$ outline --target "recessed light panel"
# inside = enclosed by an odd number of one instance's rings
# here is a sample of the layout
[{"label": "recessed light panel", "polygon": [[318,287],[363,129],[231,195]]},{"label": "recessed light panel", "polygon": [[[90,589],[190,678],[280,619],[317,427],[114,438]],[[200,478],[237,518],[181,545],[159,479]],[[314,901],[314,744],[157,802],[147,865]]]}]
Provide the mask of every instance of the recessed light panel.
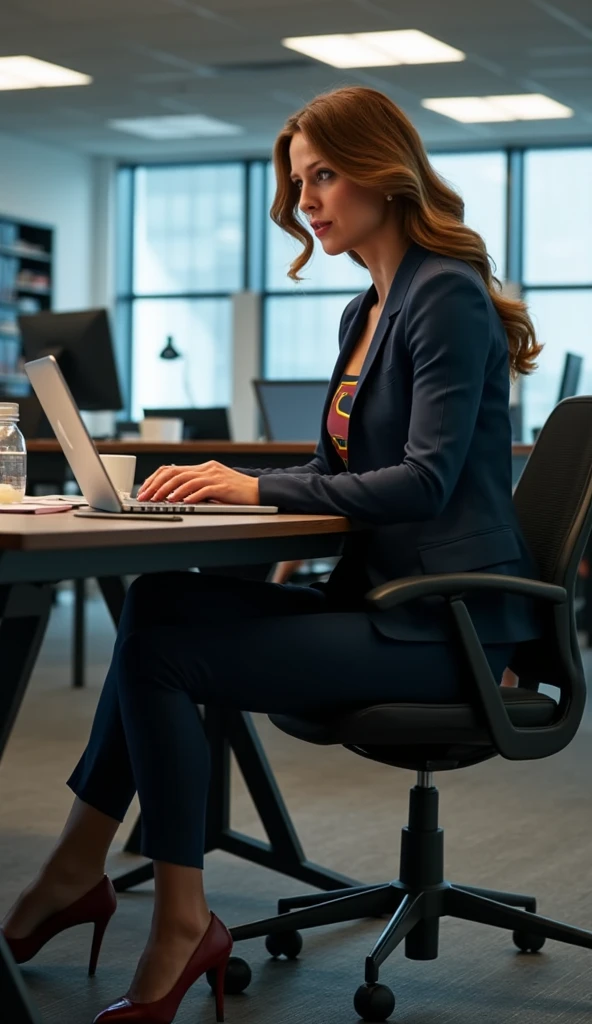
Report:
[{"label": "recessed light panel", "polygon": [[284,46],[339,68],[385,66],[408,64],[423,64],[464,61],[467,57],[464,53],[420,31],[408,30],[329,35],[297,37],[291,37],[281,40]]},{"label": "recessed light panel", "polygon": [[513,95],[470,97],[457,97],[426,99],[422,100],[422,105],[426,108],[463,123],[475,123],[546,119],[568,118],[574,116],[574,110],[542,94],[519,94]]},{"label": "recessed light panel", "polygon": [[162,140],[235,135],[243,132],[241,127],[224,122],[202,115],[174,115],[125,119],[117,119],[107,122],[110,128],[151,139]]},{"label": "recessed light panel", "polygon": [[91,77],[61,66],[43,61],[29,56],[0,57],[0,91],[7,91],[29,89],[89,85],[92,81]]}]

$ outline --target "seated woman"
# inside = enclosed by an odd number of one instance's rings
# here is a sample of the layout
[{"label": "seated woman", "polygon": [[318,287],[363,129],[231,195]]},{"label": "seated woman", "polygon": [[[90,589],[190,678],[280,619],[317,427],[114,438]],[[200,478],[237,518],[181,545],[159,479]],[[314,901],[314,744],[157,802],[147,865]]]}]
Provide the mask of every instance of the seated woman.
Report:
[{"label": "seated woman", "polygon": [[[343,514],[364,528],[352,532],[330,580],[307,588],[190,573],[167,573],[139,578],[130,588],[88,745],[68,784],[77,797],[54,851],[4,920],[3,931],[16,959],[23,963],[57,932],[86,920],[97,923],[90,967],[94,969],[102,936],[116,903],[104,870],[110,844],[137,789],[141,806],[144,854],[155,862],[155,901],[151,932],[127,994],[95,1017],[96,1022],[171,1021],[186,991],[205,970],[217,968],[220,980],[232,946],[229,932],[209,911],[203,887],[204,824],[208,789],[208,746],[196,705],[211,704],[257,712],[323,713],[391,701],[454,701],[466,694],[467,678],[441,602],[422,601],[384,613],[368,610],[363,598],[371,587],[401,575],[478,570],[536,576],[512,504],[509,377],[532,371],[539,349],[524,304],[501,296],[482,239],[464,223],[462,199],[433,171],[416,130],[392,100],[370,88],[349,87],[318,97],[288,120],[273,149],[278,186],[271,213],[275,222],[304,245],[289,273],[295,280],[313,253],[313,231],[329,255],[346,253],[369,270],[373,285],[347,305],[340,324],[338,354],[317,451],[309,464],[291,469],[239,472],[214,462],[188,468],[162,467],[142,485],[140,499],[276,504],[289,513]],[[541,635],[536,608],[527,600],[500,594],[467,602],[493,674],[499,681],[517,642]]]}]

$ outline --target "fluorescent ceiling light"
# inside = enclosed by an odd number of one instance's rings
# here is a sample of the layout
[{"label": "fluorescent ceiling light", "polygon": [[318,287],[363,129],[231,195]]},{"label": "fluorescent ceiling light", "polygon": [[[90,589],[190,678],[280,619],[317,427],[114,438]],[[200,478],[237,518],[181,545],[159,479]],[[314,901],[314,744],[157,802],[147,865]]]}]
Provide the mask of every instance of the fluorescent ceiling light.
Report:
[{"label": "fluorescent ceiling light", "polygon": [[511,95],[422,99],[422,106],[460,122],[467,123],[499,122],[506,121],[568,118],[574,116],[574,110],[542,94],[519,94]]},{"label": "fluorescent ceiling light", "polygon": [[463,61],[467,58],[464,53],[418,30],[387,31],[283,38],[282,45],[339,68],[385,66],[408,64],[422,64]]},{"label": "fluorescent ceiling light", "polygon": [[240,134],[244,130],[240,127],[202,115],[174,115],[168,116],[145,117],[134,119],[115,119],[108,122],[110,128],[152,139],[162,140],[233,135]]},{"label": "fluorescent ceiling light", "polygon": [[28,56],[0,57],[0,91],[7,91],[29,89],[89,85],[92,81],[92,77],[72,70]]}]

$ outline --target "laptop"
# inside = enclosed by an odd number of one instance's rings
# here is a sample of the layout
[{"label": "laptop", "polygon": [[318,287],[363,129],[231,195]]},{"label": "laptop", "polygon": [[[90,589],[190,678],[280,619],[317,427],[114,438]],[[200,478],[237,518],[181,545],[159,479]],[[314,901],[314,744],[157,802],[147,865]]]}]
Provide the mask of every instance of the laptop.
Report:
[{"label": "laptop", "polygon": [[253,384],[262,417],[265,437],[267,441],[286,442],[317,442],[321,432],[321,422],[323,410],[329,384],[329,380],[253,380]]},{"label": "laptop", "polygon": [[54,356],[51,355],[25,364],[25,371],[60,444],[83,495],[90,508],[101,512],[114,513],[179,515],[210,514],[273,514],[278,512],[277,506],[248,505],[213,503],[205,501],[195,505],[175,504],[168,502],[140,502],[133,498],[121,500],[107,473]]}]

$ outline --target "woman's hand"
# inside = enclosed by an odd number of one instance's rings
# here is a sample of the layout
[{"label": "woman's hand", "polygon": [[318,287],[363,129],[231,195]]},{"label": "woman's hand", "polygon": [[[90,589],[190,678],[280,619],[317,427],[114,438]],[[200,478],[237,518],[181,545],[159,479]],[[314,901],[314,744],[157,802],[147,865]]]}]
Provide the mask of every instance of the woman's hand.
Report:
[{"label": "woman's hand", "polygon": [[139,500],[168,501],[192,504],[204,501],[214,501],[222,503],[260,505],[258,478],[248,476],[214,461],[210,461],[200,465],[183,467],[171,465],[161,467],[142,484],[137,496]]}]

